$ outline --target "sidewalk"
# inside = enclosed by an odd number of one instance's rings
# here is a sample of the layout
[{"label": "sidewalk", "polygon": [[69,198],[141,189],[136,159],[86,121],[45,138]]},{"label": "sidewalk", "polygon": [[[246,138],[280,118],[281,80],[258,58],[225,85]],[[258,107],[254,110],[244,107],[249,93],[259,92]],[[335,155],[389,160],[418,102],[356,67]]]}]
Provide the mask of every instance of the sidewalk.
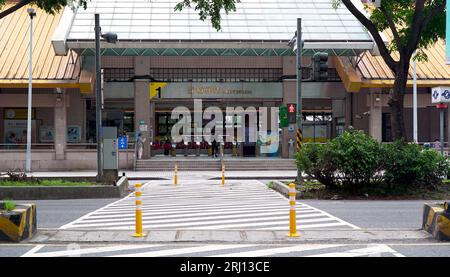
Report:
[{"label": "sidewalk", "polygon": [[298,233],[301,237],[293,238],[288,237],[286,231],[243,230],[164,230],[143,231],[148,236],[139,238],[132,237],[134,231],[102,230],[44,230],[40,229],[35,237],[27,242],[32,243],[47,244],[70,243],[140,243],[144,242],[151,243],[161,243],[174,242],[193,243],[197,242],[206,243],[212,242],[229,243],[297,243],[301,242],[310,243],[352,243],[356,244],[361,243],[414,243],[435,242],[428,233],[421,230],[411,229],[378,229],[356,230],[305,230]]},{"label": "sidewalk", "polygon": [[[297,172],[287,170],[285,171],[226,171],[224,176],[228,179],[292,179],[297,176]],[[129,179],[140,180],[149,180],[168,179],[172,179],[174,173],[171,171],[119,171],[119,177],[124,173]],[[53,178],[76,177],[80,178],[87,177],[95,177],[98,173],[95,171],[62,171],[60,172],[57,171],[53,172],[35,172],[30,174],[30,176],[44,178]],[[221,171],[179,171],[177,176],[181,179],[195,179],[199,178],[204,179],[214,179],[221,178]]]}]

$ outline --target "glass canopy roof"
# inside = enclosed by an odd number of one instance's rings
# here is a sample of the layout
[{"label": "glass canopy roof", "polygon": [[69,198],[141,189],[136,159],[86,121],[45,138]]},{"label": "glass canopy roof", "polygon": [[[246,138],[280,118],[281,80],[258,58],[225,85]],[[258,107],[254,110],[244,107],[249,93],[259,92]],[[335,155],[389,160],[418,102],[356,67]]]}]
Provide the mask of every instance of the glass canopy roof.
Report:
[{"label": "glass canopy roof", "polygon": [[[213,28],[208,20],[201,21],[197,12],[192,7],[179,12],[174,10],[175,5],[182,0],[93,0],[88,3],[88,9],[79,8],[73,16],[73,20],[66,30],[65,42],[69,48],[80,49],[93,48],[94,32],[94,14],[99,13],[102,32],[112,32],[117,33],[119,40],[118,46],[109,45],[104,47],[124,49],[132,48],[139,49],[146,49],[169,48],[166,43],[176,41],[180,44],[173,48],[187,49],[202,48],[226,48],[230,49],[245,48],[287,49],[286,42],[290,40],[296,31],[296,21],[298,17],[302,18],[303,37],[306,49],[326,49],[337,52],[342,52],[348,50],[372,50],[374,44],[368,33],[352,14],[343,6],[336,9],[332,7],[331,0],[242,0],[238,3],[236,12],[231,12],[227,15],[223,12],[222,25],[222,31],[217,31]],[[241,43],[246,41],[246,45],[231,44],[226,46],[226,43]],[[220,42],[225,44],[212,45],[211,42]],[[114,51],[120,54],[128,51]],[[152,54],[159,51],[145,51]],[[264,46],[265,41],[272,43]]]}]

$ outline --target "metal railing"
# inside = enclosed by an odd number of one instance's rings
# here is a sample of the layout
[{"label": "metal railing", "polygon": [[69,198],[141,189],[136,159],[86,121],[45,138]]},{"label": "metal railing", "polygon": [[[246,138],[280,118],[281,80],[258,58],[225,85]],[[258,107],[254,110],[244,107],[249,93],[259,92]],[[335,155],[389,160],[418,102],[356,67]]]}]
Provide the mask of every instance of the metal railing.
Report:
[{"label": "metal railing", "polygon": [[[26,143],[13,144],[9,143],[11,144],[5,143],[7,144],[0,144],[0,150],[12,150],[16,151],[18,150],[22,150],[26,151],[27,145]],[[34,150],[54,150],[55,148],[53,143],[32,143],[31,145],[31,149]]]}]

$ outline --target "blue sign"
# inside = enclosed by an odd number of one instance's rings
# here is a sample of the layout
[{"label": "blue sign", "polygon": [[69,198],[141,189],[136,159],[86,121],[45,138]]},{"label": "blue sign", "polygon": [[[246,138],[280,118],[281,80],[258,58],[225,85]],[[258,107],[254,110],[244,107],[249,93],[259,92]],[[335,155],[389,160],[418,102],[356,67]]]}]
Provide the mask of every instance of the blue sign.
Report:
[{"label": "blue sign", "polygon": [[450,91],[448,90],[444,90],[443,94],[441,95],[445,98],[443,99],[449,100],[450,98]]},{"label": "blue sign", "polygon": [[118,141],[118,148],[121,149],[127,149],[128,147],[128,137],[126,136],[119,136]]}]

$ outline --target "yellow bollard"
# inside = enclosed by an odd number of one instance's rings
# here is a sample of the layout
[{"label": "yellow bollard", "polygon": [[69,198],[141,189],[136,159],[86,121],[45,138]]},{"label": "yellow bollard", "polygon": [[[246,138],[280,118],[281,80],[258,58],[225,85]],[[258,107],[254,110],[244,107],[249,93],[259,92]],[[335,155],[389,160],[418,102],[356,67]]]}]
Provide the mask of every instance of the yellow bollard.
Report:
[{"label": "yellow bollard", "polygon": [[141,184],[136,184],[135,187],[135,203],[136,207],[135,216],[135,229],[136,231],[133,237],[143,237],[146,235],[143,233],[142,218],[142,209],[141,207],[142,203],[141,198],[142,194],[141,189]]},{"label": "yellow bollard", "polygon": [[178,175],[178,167],[177,163],[175,163],[174,176],[174,186],[177,186],[178,178],[177,173]]},{"label": "yellow bollard", "polygon": [[289,187],[289,202],[290,206],[289,221],[289,237],[298,237],[297,231],[296,218],[296,191],[295,184],[290,182]]},{"label": "yellow bollard", "polygon": [[222,176],[221,180],[222,182],[222,186],[226,185],[225,184],[225,166],[223,162],[222,167]]}]

